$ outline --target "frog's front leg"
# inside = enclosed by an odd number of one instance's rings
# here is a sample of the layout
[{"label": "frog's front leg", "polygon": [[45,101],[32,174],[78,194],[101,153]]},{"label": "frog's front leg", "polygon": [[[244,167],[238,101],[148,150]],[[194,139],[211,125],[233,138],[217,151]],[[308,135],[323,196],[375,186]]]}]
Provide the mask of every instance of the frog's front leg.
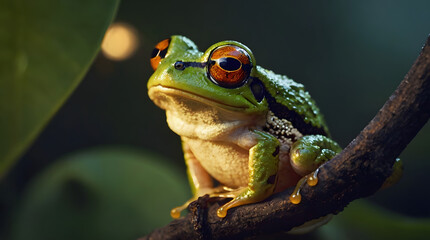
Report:
[{"label": "frog's front leg", "polygon": [[189,182],[193,196],[197,199],[198,197],[203,195],[209,192],[213,187],[213,182],[212,178],[208,172],[204,169],[191,151],[187,143],[183,141],[182,144],[184,155],[184,157],[187,169],[187,174]]},{"label": "frog's front leg", "polygon": [[171,214],[172,218],[179,218],[181,211],[187,208],[190,203],[198,199],[198,197],[207,194],[209,194],[217,190],[213,188],[213,181],[211,177],[208,172],[204,169],[189,148],[185,141],[183,141],[182,144],[184,155],[185,162],[186,162],[188,178],[193,196],[192,198],[187,201],[182,205],[171,210]]},{"label": "frog's front leg", "polygon": [[236,207],[242,205],[258,202],[263,200],[270,196],[273,192],[276,184],[279,158],[279,141],[274,136],[261,131],[255,130],[253,131],[257,138],[257,144],[252,147],[249,151],[249,178],[247,186],[225,193],[216,193],[209,195],[212,197],[228,197],[233,199],[219,208],[217,211],[217,215],[222,218],[226,216],[227,212],[230,208]]},{"label": "frog's front leg", "polygon": [[327,137],[320,135],[307,135],[298,140],[291,146],[290,153],[290,162],[295,172],[304,177],[298,181],[295,189],[290,197],[291,203],[297,204],[301,202],[300,189],[306,181],[311,186],[317,185],[317,175],[319,166],[331,159],[342,150],[336,142]]}]

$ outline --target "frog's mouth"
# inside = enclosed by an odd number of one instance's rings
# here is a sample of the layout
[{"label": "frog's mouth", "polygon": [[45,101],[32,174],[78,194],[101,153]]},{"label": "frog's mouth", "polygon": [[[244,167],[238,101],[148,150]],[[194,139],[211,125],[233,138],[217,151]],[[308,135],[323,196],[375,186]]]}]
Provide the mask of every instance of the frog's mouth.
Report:
[{"label": "frog's mouth", "polygon": [[192,102],[196,103],[201,105],[202,104],[233,112],[244,112],[250,107],[245,105],[239,106],[230,105],[219,101],[184,90],[176,88],[163,86],[161,85],[156,85],[149,88],[148,93],[149,97],[155,104],[161,108],[166,110],[170,109],[175,106],[186,104],[187,105],[193,105]]}]

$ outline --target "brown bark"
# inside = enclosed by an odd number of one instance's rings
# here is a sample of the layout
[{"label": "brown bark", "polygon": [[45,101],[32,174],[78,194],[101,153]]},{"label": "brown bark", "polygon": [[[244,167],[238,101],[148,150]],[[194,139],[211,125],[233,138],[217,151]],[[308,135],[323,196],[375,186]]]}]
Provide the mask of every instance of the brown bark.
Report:
[{"label": "brown bark", "polygon": [[288,199],[292,189],[275,195],[263,202],[239,207],[229,210],[227,217],[221,219],[216,216],[216,210],[220,204],[216,203],[206,208],[208,199],[204,197],[189,205],[190,213],[183,218],[173,221],[164,227],[155,230],[150,234],[140,239],[240,239],[245,237],[261,235],[282,231],[287,231],[308,221],[331,213],[335,214],[341,211],[353,200],[371,195],[377,191],[388,176],[395,159],[415,136],[428,120],[430,115],[430,36],[420,54],[402,82],[373,119],[347,147],[339,154],[322,166],[318,175],[319,183],[314,187],[304,186],[301,191],[302,195],[302,202],[297,205],[292,204]]}]

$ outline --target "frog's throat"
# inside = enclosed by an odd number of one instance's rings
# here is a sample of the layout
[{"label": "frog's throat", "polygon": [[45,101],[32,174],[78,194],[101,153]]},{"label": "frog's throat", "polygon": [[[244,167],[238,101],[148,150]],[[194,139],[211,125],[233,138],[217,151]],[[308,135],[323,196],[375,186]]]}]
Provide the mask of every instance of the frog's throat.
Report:
[{"label": "frog's throat", "polygon": [[163,109],[166,109],[163,103],[161,95],[165,94],[166,95],[183,97],[188,99],[215,107],[234,112],[244,112],[250,107],[245,105],[241,106],[236,106],[223,103],[216,100],[212,99],[184,90],[171,87],[168,87],[160,85],[149,87],[148,94],[151,100],[158,106]]}]

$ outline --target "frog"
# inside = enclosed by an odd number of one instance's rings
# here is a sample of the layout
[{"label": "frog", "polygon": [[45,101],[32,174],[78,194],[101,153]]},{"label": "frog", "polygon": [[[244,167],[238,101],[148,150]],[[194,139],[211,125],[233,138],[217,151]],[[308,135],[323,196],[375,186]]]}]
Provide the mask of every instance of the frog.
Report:
[{"label": "frog", "polygon": [[301,201],[300,189],[306,181],[311,187],[317,184],[317,174],[320,166],[331,159],[343,149],[332,139],[323,116],[303,84],[296,82],[284,75],[277,74],[256,64],[256,60],[250,49],[240,42],[228,40],[215,43],[203,52],[199,51],[195,43],[185,36],[174,35],[156,44],[152,53],[150,62],[154,72],[147,82],[148,96],[156,105],[165,111],[167,124],[171,130],[180,136],[189,182],[193,196],[182,205],[171,210],[171,217],[179,218],[182,211],[193,201],[206,194],[213,198],[224,198],[231,199],[217,209],[217,217],[225,218],[229,210],[236,207],[263,201],[274,194],[296,186],[289,200],[296,205]]}]

